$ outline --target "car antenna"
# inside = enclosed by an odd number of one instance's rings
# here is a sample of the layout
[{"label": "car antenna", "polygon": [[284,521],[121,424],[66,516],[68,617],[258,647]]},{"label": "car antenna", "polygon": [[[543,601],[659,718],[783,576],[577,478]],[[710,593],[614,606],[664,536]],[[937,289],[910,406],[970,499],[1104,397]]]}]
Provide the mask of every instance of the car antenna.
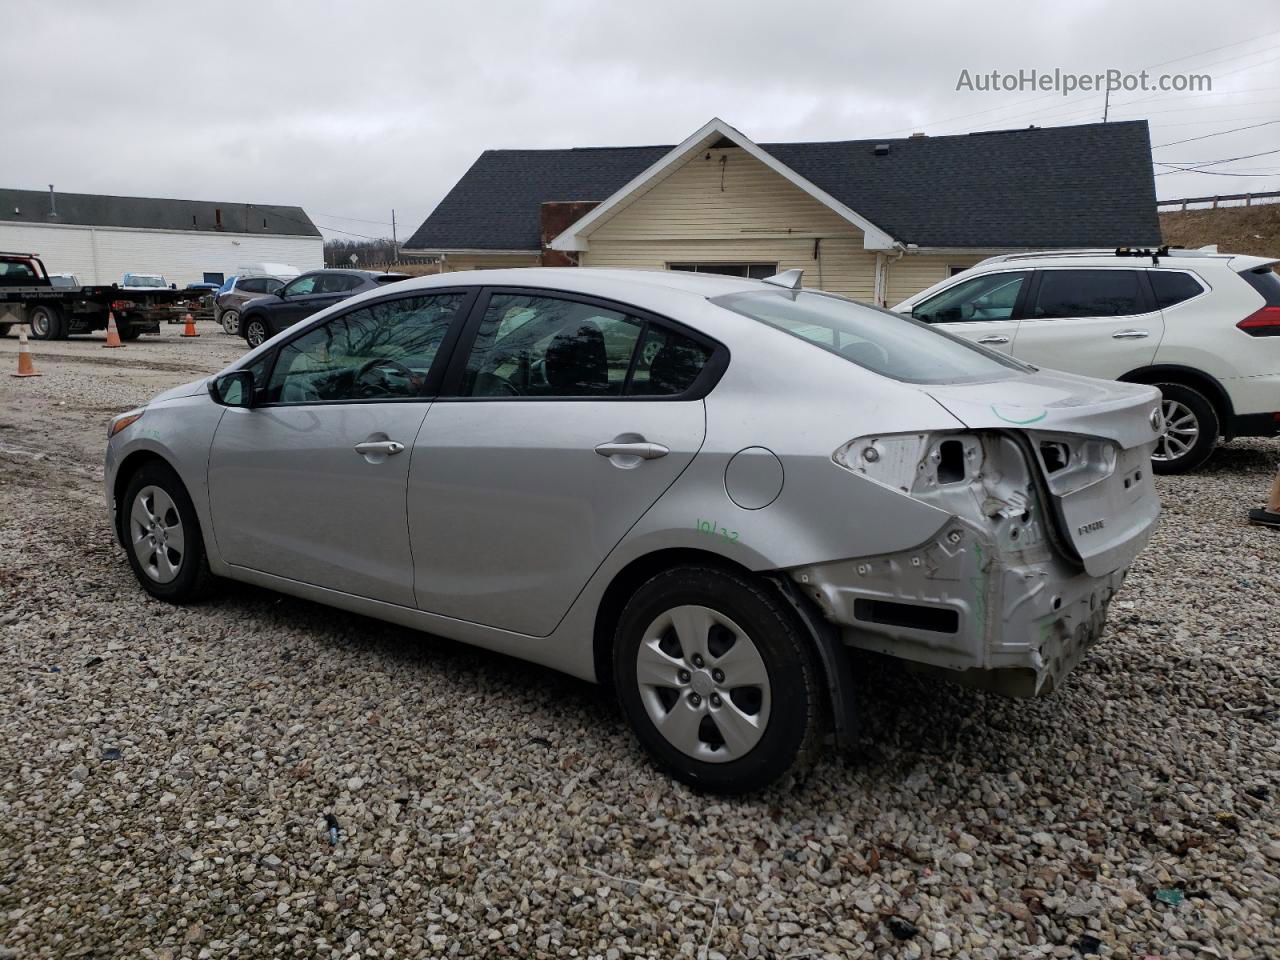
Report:
[{"label": "car antenna", "polygon": [[788,289],[793,290],[800,290],[803,273],[803,269],[789,269],[769,277],[763,279],[763,282],[768,283]]}]

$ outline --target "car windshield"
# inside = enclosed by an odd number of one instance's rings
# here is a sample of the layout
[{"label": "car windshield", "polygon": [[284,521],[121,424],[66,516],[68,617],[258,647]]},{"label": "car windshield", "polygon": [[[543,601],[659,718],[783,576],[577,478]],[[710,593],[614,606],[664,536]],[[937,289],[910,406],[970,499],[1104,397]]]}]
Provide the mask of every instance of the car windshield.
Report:
[{"label": "car windshield", "polygon": [[912,383],[959,383],[1005,378],[1012,372],[1027,373],[1031,368],[899,314],[825,293],[779,289],[737,293],[713,298],[710,302],[791,334],[885,377]]}]

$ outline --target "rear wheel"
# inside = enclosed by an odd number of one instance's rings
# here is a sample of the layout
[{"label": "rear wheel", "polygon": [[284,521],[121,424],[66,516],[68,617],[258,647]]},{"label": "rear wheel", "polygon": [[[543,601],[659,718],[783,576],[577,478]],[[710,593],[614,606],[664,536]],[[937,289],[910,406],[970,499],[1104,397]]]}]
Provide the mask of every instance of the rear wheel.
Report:
[{"label": "rear wheel", "polygon": [[67,335],[66,322],[57,306],[47,305],[40,305],[31,309],[28,315],[28,321],[32,337],[39,340],[56,340],[65,339]]},{"label": "rear wheel", "polygon": [[235,336],[239,334],[240,316],[238,311],[234,310],[226,310],[222,312],[220,320],[222,326],[225,332],[230,335]]},{"label": "rear wheel", "polygon": [[825,701],[812,641],[771,588],[744,575],[709,567],[683,566],[655,576],[637,590],[622,612],[614,645],[614,677],[621,704],[640,742],[663,767],[685,783],[721,793],[740,793],[764,788],[813,755],[824,729]]},{"label": "rear wheel", "polygon": [[139,582],[152,596],[176,604],[191,602],[207,594],[213,583],[196,514],[190,498],[176,472],[165,463],[154,461],[143,465],[129,481],[121,506],[121,528],[130,566]]},{"label": "rear wheel", "polygon": [[1152,470],[1159,474],[1176,474],[1188,472],[1202,465],[1212,453],[1220,431],[1218,415],[1212,403],[1200,392],[1183,384],[1171,383],[1156,383],[1156,387],[1162,391],[1161,411],[1166,425],[1165,431],[1159,439],[1152,457]]},{"label": "rear wheel", "polygon": [[138,339],[142,333],[141,327],[126,323],[118,326],[118,333],[122,341],[132,342]]},{"label": "rear wheel", "polygon": [[248,345],[252,348],[259,346],[269,337],[264,321],[256,317],[252,317],[244,323],[244,335]]}]

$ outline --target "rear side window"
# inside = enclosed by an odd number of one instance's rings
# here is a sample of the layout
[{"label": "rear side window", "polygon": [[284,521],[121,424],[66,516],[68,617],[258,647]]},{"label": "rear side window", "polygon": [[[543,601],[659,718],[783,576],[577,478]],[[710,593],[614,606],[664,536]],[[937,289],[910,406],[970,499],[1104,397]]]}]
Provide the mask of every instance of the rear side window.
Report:
[{"label": "rear side window", "polygon": [[636,359],[630,386],[627,392],[629,396],[656,396],[681,394],[690,389],[713,352],[709,348],[683,335],[650,322],[646,328],[639,354]]},{"label": "rear side window", "polygon": [[1035,319],[1123,316],[1147,312],[1138,270],[1043,270],[1035,300],[1026,316]]},{"label": "rear side window", "polygon": [[1280,306],[1280,276],[1275,273],[1271,266],[1265,266],[1242,272],[1240,276],[1264,298],[1267,306]]},{"label": "rear side window", "polygon": [[1153,287],[1157,307],[1163,309],[1190,299],[1200,294],[1204,288],[1197,279],[1187,273],[1153,270],[1148,273]]},{"label": "rear side window", "polygon": [[713,303],[788,333],[880,375],[911,383],[954,383],[1006,378],[1013,372],[1024,373],[1031,369],[1018,362],[985,350],[917,320],[896,313],[827,294],[805,291],[795,293],[779,289],[727,295],[711,299]]}]

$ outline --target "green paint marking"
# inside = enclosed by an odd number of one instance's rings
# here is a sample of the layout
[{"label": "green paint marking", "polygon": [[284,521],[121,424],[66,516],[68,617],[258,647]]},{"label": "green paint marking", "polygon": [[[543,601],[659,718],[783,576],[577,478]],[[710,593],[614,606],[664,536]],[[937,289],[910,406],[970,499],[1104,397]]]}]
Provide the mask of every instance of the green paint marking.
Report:
[{"label": "green paint marking", "polygon": [[740,534],[736,531],[728,531],[727,529],[718,527],[717,521],[703,521],[699,518],[695,518],[695,529],[700,533],[715,536],[719,536],[731,543],[737,543]]},{"label": "green paint marking", "polygon": [[990,408],[994,414],[1004,421],[1017,425],[1026,425],[1038,422],[1047,417],[1047,411],[1043,411],[1037,416],[1027,419],[1020,420],[1011,418],[1006,416],[999,411],[993,403]]},{"label": "green paint marking", "polygon": [[979,570],[978,574],[970,579],[971,585],[975,591],[975,619],[977,624],[979,635],[985,639],[986,635],[987,611],[987,601],[986,592],[987,574],[983,559],[983,552],[980,544],[975,543],[974,548]]}]

